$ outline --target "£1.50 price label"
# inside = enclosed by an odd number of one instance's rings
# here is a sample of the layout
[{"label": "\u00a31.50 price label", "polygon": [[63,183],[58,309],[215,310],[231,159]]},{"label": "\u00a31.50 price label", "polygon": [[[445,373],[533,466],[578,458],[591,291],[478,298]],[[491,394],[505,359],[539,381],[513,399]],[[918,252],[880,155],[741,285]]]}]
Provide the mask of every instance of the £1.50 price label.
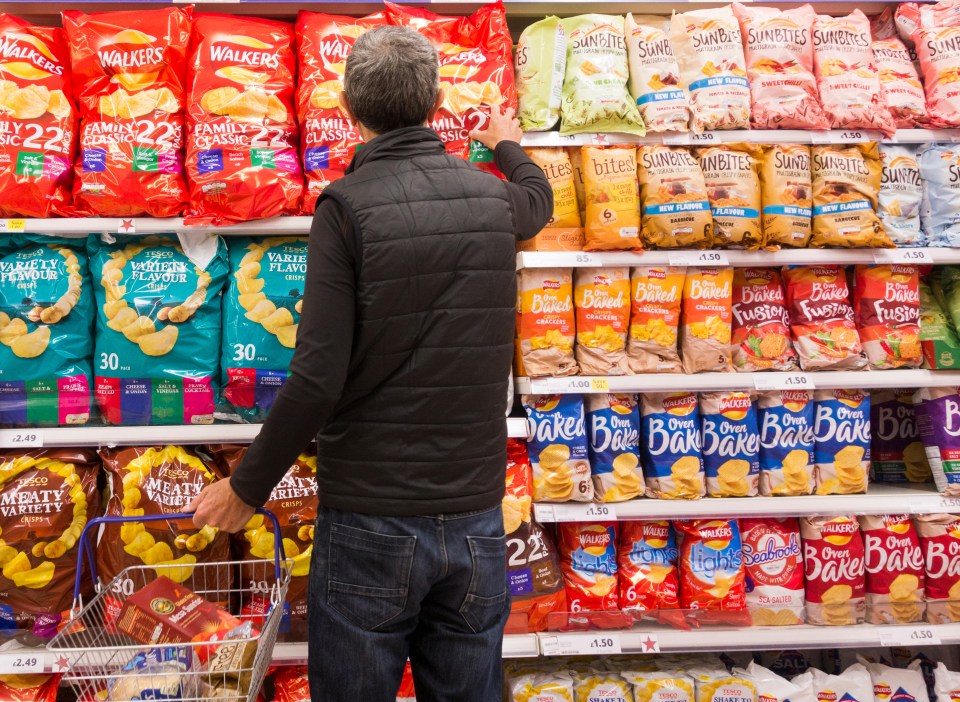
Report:
[{"label": "\u00a31.50 price label", "polygon": [[808,374],[804,373],[754,373],[754,386],[757,391],[782,390],[811,390],[815,389],[815,384],[812,377]]},{"label": "\u00a31.50 price label", "polygon": [[929,625],[917,625],[915,626],[899,626],[879,627],[879,633],[880,645],[884,647],[901,646],[934,645],[940,645],[941,641],[939,634],[935,628]]},{"label": "\u00a31.50 price label", "polygon": [[670,251],[668,254],[668,261],[670,266],[725,266],[729,265],[729,259],[726,253],[722,251]]},{"label": "\u00a31.50 price label", "polygon": [[616,633],[600,633],[587,635],[567,635],[547,636],[541,637],[541,649],[544,656],[582,655],[609,655],[622,653],[622,644],[620,635]]},{"label": "\u00a31.50 price label", "polygon": [[931,253],[925,249],[921,248],[900,248],[896,249],[885,249],[875,252],[874,257],[875,264],[905,264],[930,265],[934,263]]}]

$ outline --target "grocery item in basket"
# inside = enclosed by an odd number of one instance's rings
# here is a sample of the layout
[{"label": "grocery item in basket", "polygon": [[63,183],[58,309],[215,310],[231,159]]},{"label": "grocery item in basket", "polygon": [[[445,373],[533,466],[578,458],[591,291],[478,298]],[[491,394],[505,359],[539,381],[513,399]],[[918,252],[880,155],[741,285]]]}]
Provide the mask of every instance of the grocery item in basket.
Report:
[{"label": "grocery item in basket", "polygon": [[93,354],[93,293],[88,272],[85,241],[33,235],[16,235],[10,239],[13,249],[7,252],[0,251],[0,391],[4,399],[0,403],[0,426],[45,425],[49,426],[85,424],[89,420],[92,377],[91,359]]},{"label": "grocery item in basket", "polygon": [[932,480],[929,464],[917,428],[912,389],[885,389],[871,391],[871,464],[874,481],[884,483],[920,483]]},{"label": "grocery item in basket", "polygon": [[583,397],[578,395],[523,395],[522,400],[527,415],[530,434],[528,449],[533,469],[533,496],[535,501],[563,502],[568,500],[589,502],[594,497],[588,453],[588,439],[585,424]]},{"label": "grocery item in basket", "polygon": [[941,624],[960,621],[960,516],[948,514],[928,514],[915,517],[916,530],[923,553],[925,574],[925,596],[927,603],[926,621],[935,624]]},{"label": "grocery item in basket", "polygon": [[526,631],[541,631],[547,628],[550,613],[568,612],[565,587],[560,565],[558,550],[552,534],[535,521],[529,520],[521,523],[517,529],[507,534],[507,581],[511,596],[511,617],[527,618],[520,624]]},{"label": "grocery item in basket", "polygon": [[629,84],[631,96],[635,99],[647,130],[655,132],[670,131],[687,132],[690,116],[690,107],[688,95],[680,80],[680,69],[674,54],[670,38],[670,17],[627,14],[625,28],[629,65],[630,80]]},{"label": "grocery item in basket", "polygon": [[783,144],[762,147],[760,173],[762,212],[762,233],[764,242],[769,246],[806,247],[811,237],[812,197],[812,185],[810,163],[810,147],[806,145]]},{"label": "grocery item in basket", "polygon": [[542,169],[551,186],[553,193],[554,211],[546,227],[578,227],[582,225],[579,210],[572,166],[567,152],[562,148],[531,148],[524,150],[533,162]]},{"label": "grocery item in basket", "polygon": [[662,145],[642,145],[637,150],[638,168],[637,172],[643,206],[642,235],[645,246],[657,248],[709,248],[713,243],[713,223],[707,191],[699,161],[687,149]]},{"label": "grocery item in basket", "polygon": [[635,373],[653,372],[674,373],[682,371],[677,345],[682,294],[686,272],[686,268],[666,266],[639,266],[631,269],[631,314],[629,332],[627,340],[627,358],[629,366]]},{"label": "grocery item in basket", "polygon": [[578,373],[578,367],[574,359],[575,317],[573,302],[573,277],[571,269],[523,269],[518,274],[518,312],[517,331],[524,373],[530,377],[549,376],[564,376]]},{"label": "grocery item in basket", "polygon": [[95,352],[96,400],[106,420],[112,424],[205,424],[213,422],[215,379],[218,371],[221,322],[221,292],[227,273],[227,247],[219,236],[209,241],[210,260],[204,268],[194,263],[175,237],[128,236],[109,244],[93,236],[89,242],[91,277],[97,305],[97,327]]},{"label": "grocery item in basket", "polygon": [[864,367],[867,362],[855,323],[845,271],[841,266],[819,265],[809,266],[784,267],[783,273],[786,289],[786,300],[791,322],[791,334],[801,367],[805,371],[832,369],[858,369]]},{"label": "grocery item in basket", "polygon": [[612,131],[643,135],[645,131],[638,107],[627,91],[628,67],[627,47],[624,34],[625,22],[623,17],[598,14],[586,14],[561,20],[568,40],[560,128],[562,134]]},{"label": "grocery item in basket", "polygon": [[157,647],[136,653],[122,668],[119,674],[107,681],[107,698],[121,700],[133,700],[190,698],[207,693],[206,685],[201,681],[200,664],[191,647]]},{"label": "grocery item in basket", "polygon": [[306,666],[280,666],[272,676],[275,698],[275,702],[310,702],[310,695],[308,674]]},{"label": "grocery item in basket", "polygon": [[960,127],[960,96],[957,91],[957,84],[960,77],[960,26],[954,24],[950,26],[918,26],[912,36],[926,97],[926,105],[929,121],[933,127]]},{"label": "grocery item in basket", "polygon": [[846,16],[817,15],[813,28],[813,42],[816,74],[821,103],[831,126],[837,129],[879,129],[889,138],[896,132],[896,125],[889,112],[882,92],[871,46],[870,20],[858,9]]},{"label": "grocery item in basket", "polygon": [[8,14],[0,13],[0,33],[5,39],[4,56],[14,60],[7,63],[0,79],[0,110],[3,114],[3,132],[5,136],[0,155],[5,167],[0,174],[0,191],[5,194],[0,209],[0,217],[24,216],[45,217],[70,214],[72,166],[76,153],[78,115],[70,79],[70,59],[66,36],[61,28],[37,26]]},{"label": "grocery item in basket", "polygon": [[224,294],[223,311],[223,335],[220,369],[225,398],[240,417],[250,422],[263,421],[287,377],[292,358],[303,301],[307,258],[307,238],[270,237],[266,238],[229,238],[228,243],[231,274]]},{"label": "grocery item in basket", "polygon": [[800,523],[805,573],[805,595],[807,620],[809,624],[824,625],[850,625],[863,623],[865,608],[865,588],[864,547],[856,516],[839,516],[835,517],[800,517]]},{"label": "grocery item in basket", "polygon": [[884,702],[895,700],[911,700],[915,702],[928,702],[929,699],[924,675],[919,669],[907,669],[900,667],[893,667],[879,663],[863,661],[870,674],[874,688],[875,699]]},{"label": "grocery item in basket", "polygon": [[741,674],[755,684],[757,691],[757,699],[766,702],[814,702],[812,674],[802,673],[789,680],[752,660],[747,667]]},{"label": "grocery item in basket", "polygon": [[897,128],[914,128],[927,122],[926,98],[916,67],[906,46],[898,37],[892,36],[884,39],[873,38],[871,46],[884,99]]},{"label": "grocery item in basket", "polygon": [[861,663],[855,663],[836,675],[829,675],[816,668],[811,668],[810,672],[813,678],[813,689],[816,699],[820,700],[833,699],[834,694],[837,700],[846,700],[846,702],[869,702],[875,699],[872,680],[869,673]]},{"label": "grocery item in basket", "polygon": [[575,268],[574,306],[576,311],[576,327],[577,331],[575,353],[580,372],[585,375],[624,375],[632,372],[627,364],[626,345],[630,315],[630,282],[629,267],[612,268]]},{"label": "grocery item in basket", "polygon": [[647,670],[641,663],[634,669],[627,667],[621,671],[621,676],[632,685],[634,698],[638,702],[694,702],[695,696],[693,679],[685,673],[678,670]]},{"label": "grocery item in basket", "polygon": [[566,589],[568,606],[571,612],[614,611],[619,609],[617,548],[619,524],[613,523],[565,523],[558,526],[561,563]]},{"label": "grocery item in basket", "polygon": [[672,16],[671,39],[681,71],[682,84],[689,90],[692,112],[691,128],[697,133],[718,129],[744,129],[748,127],[750,115],[750,94],[740,28],[731,8],[726,7],[677,13]]},{"label": "grocery item in basket", "polygon": [[[705,610],[713,613],[697,619],[702,622],[750,623],[745,614],[745,576],[740,531],[736,520],[690,520],[673,522],[680,536],[679,574],[680,578],[680,604],[683,609]],[[698,696],[703,702],[709,702],[710,698],[703,699]]]},{"label": "grocery item in basket", "polygon": [[640,414],[636,395],[606,393],[586,395],[587,420],[589,432],[590,462],[593,475],[594,494],[601,502],[621,502],[644,495],[645,486],[640,461]]},{"label": "grocery item in basket", "polygon": [[939,662],[936,667],[935,674],[935,702],[950,702],[960,696],[960,673],[950,671],[943,662]]},{"label": "grocery item in basket", "polygon": [[505,486],[505,492],[502,502],[504,517],[504,532],[508,535],[514,532],[525,522],[529,523],[531,519],[533,483],[532,471],[527,450],[526,442],[519,439],[509,438],[507,444],[507,460]]},{"label": "grocery item in basket", "polygon": [[731,675],[722,665],[718,666],[702,664],[688,669],[688,673],[695,679],[696,695],[696,702],[757,702],[757,691],[754,682],[743,675],[736,669]]},{"label": "grocery item in basket", "polygon": [[524,669],[513,672],[508,670],[506,677],[505,684],[508,702],[574,702],[573,681],[569,673],[564,670],[542,670],[538,668]]},{"label": "grocery item in basket", "polygon": [[565,31],[561,20],[554,15],[526,26],[520,36],[514,57],[515,78],[518,103],[517,116],[523,131],[541,131],[550,129],[559,121],[567,52]]},{"label": "grocery item in basket", "polygon": [[871,367],[875,369],[904,368],[916,368],[920,366],[922,359],[919,337],[919,274],[917,266],[894,264],[890,265],[857,266],[855,270],[854,309],[862,345]]},{"label": "grocery item in basket", "polygon": [[299,68],[296,95],[297,115],[302,133],[300,140],[300,153],[306,177],[302,208],[307,213],[313,213],[318,197],[331,182],[342,177],[362,139],[358,131],[339,104],[339,95],[342,90],[347,56],[358,37],[369,29],[386,24],[384,13],[380,12],[359,18],[300,11],[296,24],[296,45]]},{"label": "grocery item in basket", "polygon": [[870,466],[871,425],[870,420],[870,396],[866,391],[855,389],[815,390],[814,396],[816,404],[815,437],[816,480],[818,495],[864,493],[867,489]]},{"label": "grocery item in basket", "polygon": [[905,145],[881,144],[879,150],[882,167],[878,204],[878,215],[888,237],[896,246],[923,246],[926,242],[920,227],[920,216],[923,191],[920,169],[917,159],[917,147]]},{"label": "grocery item in basket", "polygon": [[950,144],[925,144],[919,147],[917,158],[923,185],[920,215],[923,232],[930,247],[960,247],[960,179],[956,179],[956,174],[960,168],[960,150]]},{"label": "grocery item in basket", "polygon": [[739,22],[744,45],[747,76],[749,80],[751,96],[751,126],[762,129],[828,129],[829,124],[820,105],[817,84],[814,74],[814,48],[812,38],[812,29],[816,14],[810,5],[783,11],[776,8],[749,6],[734,2],[733,10]]},{"label": "grocery item in basket", "polygon": [[813,233],[810,243],[812,247],[880,248],[893,246],[876,215],[882,172],[877,143],[814,146],[812,152],[813,214]]},{"label": "grocery item in basket", "polygon": [[702,453],[706,477],[707,495],[713,497],[741,497],[757,495],[759,474],[759,435],[756,410],[753,405],[751,393],[738,391],[721,391],[700,394],[699,408],[702,424]]},{"label": "grocery item in basket", "polygon": [[684,372],[689,373],[732,370],[730,345],[731,337],[733,267],[688,267],[683,292],[680,338],[680,350]]},{"label": "grocery item in basket", "polygon": [[641,249],[639,193],[637,181],[636,148],[614,147],[607,148],[586,146],[582,148],[582,172],[584,177],[585,205],[585,250],[636,250]]},{"label": "grocery item in basket", "polygon": [[641,435],[645,438],[641,445],[646,482],[646,493],[648,497],[668,499],[697,499],[706,493],[704,470],[701,449],[702,443],[697,393],[688,392],[673,393],[648,393],[641,395]]},{"label": "grocery item in basket", "polygon": [[935,295],[928,280],[921,279],[919,288],[920,294],[920,339],[923,356],[923,367],[932,369],[954,368],[960,365],[960,341],[953,323]]},{"label": "grocery item in basket", "polygon": [[713,218],[714,245],[718,247],[752,249],[758,249],[763,244],[760,223],[761,200],[759,174],[759,163],[760,147],[749,144],[722,144],[696,150],[704,178]]},{"label": "grocery item in basket", "polygon": [[747,518],[739,520],[746,577],[746,602],[754,625],[764,626],[801,624],[804,620],[804,595],[803,562],[799,526],[795,518]]},{"label": "grocery item in basket", "polygon": [[732,328],[732,362],[735,370],[745,372],[765,370],[789,371],[797,368],[797,355],[790,337],[790,321],[786,306],[783,282],[779,270],[771,268],[735,268],[733,277]]},{"label": "grocery item in basket", "polygon": [[925,387],[917,390],[914,397],[918,431],[924,445],[935,483],[941,494],[956,497],[960,496],[960,390],[956,387]]},{"label": "grocery item in basket", "polygon": [[902,624],[922,621],[924,613],[924,558],[915,527],[909,515],[872,515],[858,517],[865,550],[866,591],[866,622],[876,624]]},{"label": "grocery item in basket", "polygon": [[13,674],[0,675],[0,698],[12,702],[56,702],[62,675],[48,674]]},{"label": "grocery item in basket", "polygon": [[760,438],[759,458],[760,462],[760,495],[802,495],[811,494],[815,488],[814,431],[814,406],[812,390],[777,390],[760,393],[757,401]]},{"label": "grocery item in basket", "polygon": [[621,523],[621,529],[618,556],[620,587],[620,605],[623,610],[635,612],[638,616],[643,612],[679,608],[679,585],[677,563],[679,556],[673,527],[667,520],[654,521],[630,521]]}]

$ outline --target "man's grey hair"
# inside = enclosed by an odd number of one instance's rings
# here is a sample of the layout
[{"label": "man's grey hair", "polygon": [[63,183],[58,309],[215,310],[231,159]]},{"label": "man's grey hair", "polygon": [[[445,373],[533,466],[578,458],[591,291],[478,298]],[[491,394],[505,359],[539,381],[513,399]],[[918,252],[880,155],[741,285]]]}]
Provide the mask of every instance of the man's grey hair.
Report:
[{"label": "man's grey hair", "polygon": [[384,26],[373,29],[361,35],[355,43],[346,63],[344,88],[349,105],[356,119],[367,128],[378,134],[406,127],[423,125],[437,99],[439,87],[439,67],[437,51],[427,39],[411,28],[391,26]]}]

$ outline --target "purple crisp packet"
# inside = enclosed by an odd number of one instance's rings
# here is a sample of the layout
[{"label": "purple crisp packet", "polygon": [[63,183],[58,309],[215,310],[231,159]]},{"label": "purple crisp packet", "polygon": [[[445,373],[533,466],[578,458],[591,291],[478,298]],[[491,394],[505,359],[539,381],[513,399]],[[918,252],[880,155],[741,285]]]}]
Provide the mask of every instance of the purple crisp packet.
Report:
[{"label": "purple crisp packet", "polygon": [[928,388],[919,388],[913,397],[917,419],[918,431],[923,442],[936,485],[941,494],[953,497],[960,496],[960,387],[942,387]]}]

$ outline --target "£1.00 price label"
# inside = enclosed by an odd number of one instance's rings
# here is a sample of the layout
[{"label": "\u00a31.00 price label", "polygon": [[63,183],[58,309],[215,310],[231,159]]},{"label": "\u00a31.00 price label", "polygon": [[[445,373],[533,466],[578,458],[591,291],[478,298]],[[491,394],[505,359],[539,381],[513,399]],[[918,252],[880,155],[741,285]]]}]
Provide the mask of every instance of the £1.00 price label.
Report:
[{"label": "\u00a31.00 price label", "polygon": [[927,625],[919,625],[917,626],[892,626],[879,628],[879,638],[881,647],[928,645],[940,645],[941,641],[939,634],[934,627]]},{"label": "\u00a31.00 price label", "polygon": [[809,374],[803,373],[754,373],[754,386],[757,391],[782,390],[812,390],[816,388],[813,379]]},{"label": "\u00a31.00 price label", "polygon": [[727,254],[722,251],[670,251],[668,254],[668,261],[670,266],[725,266],[729,265],[729,260]]},{"label": "\u00a31.00 price label", "polygon": [[609,655],[622,653],[622,645],[620,635],[615,633],[602,633],[587,635],[567,635],[547,636],[541,637],[541,649],[544,656],[582,655]]},{"label": "\u00a31.00 price label", "polygon": [[36,448],[44,445],[42,432],[35,430],[0,430],[0,448]]}]

